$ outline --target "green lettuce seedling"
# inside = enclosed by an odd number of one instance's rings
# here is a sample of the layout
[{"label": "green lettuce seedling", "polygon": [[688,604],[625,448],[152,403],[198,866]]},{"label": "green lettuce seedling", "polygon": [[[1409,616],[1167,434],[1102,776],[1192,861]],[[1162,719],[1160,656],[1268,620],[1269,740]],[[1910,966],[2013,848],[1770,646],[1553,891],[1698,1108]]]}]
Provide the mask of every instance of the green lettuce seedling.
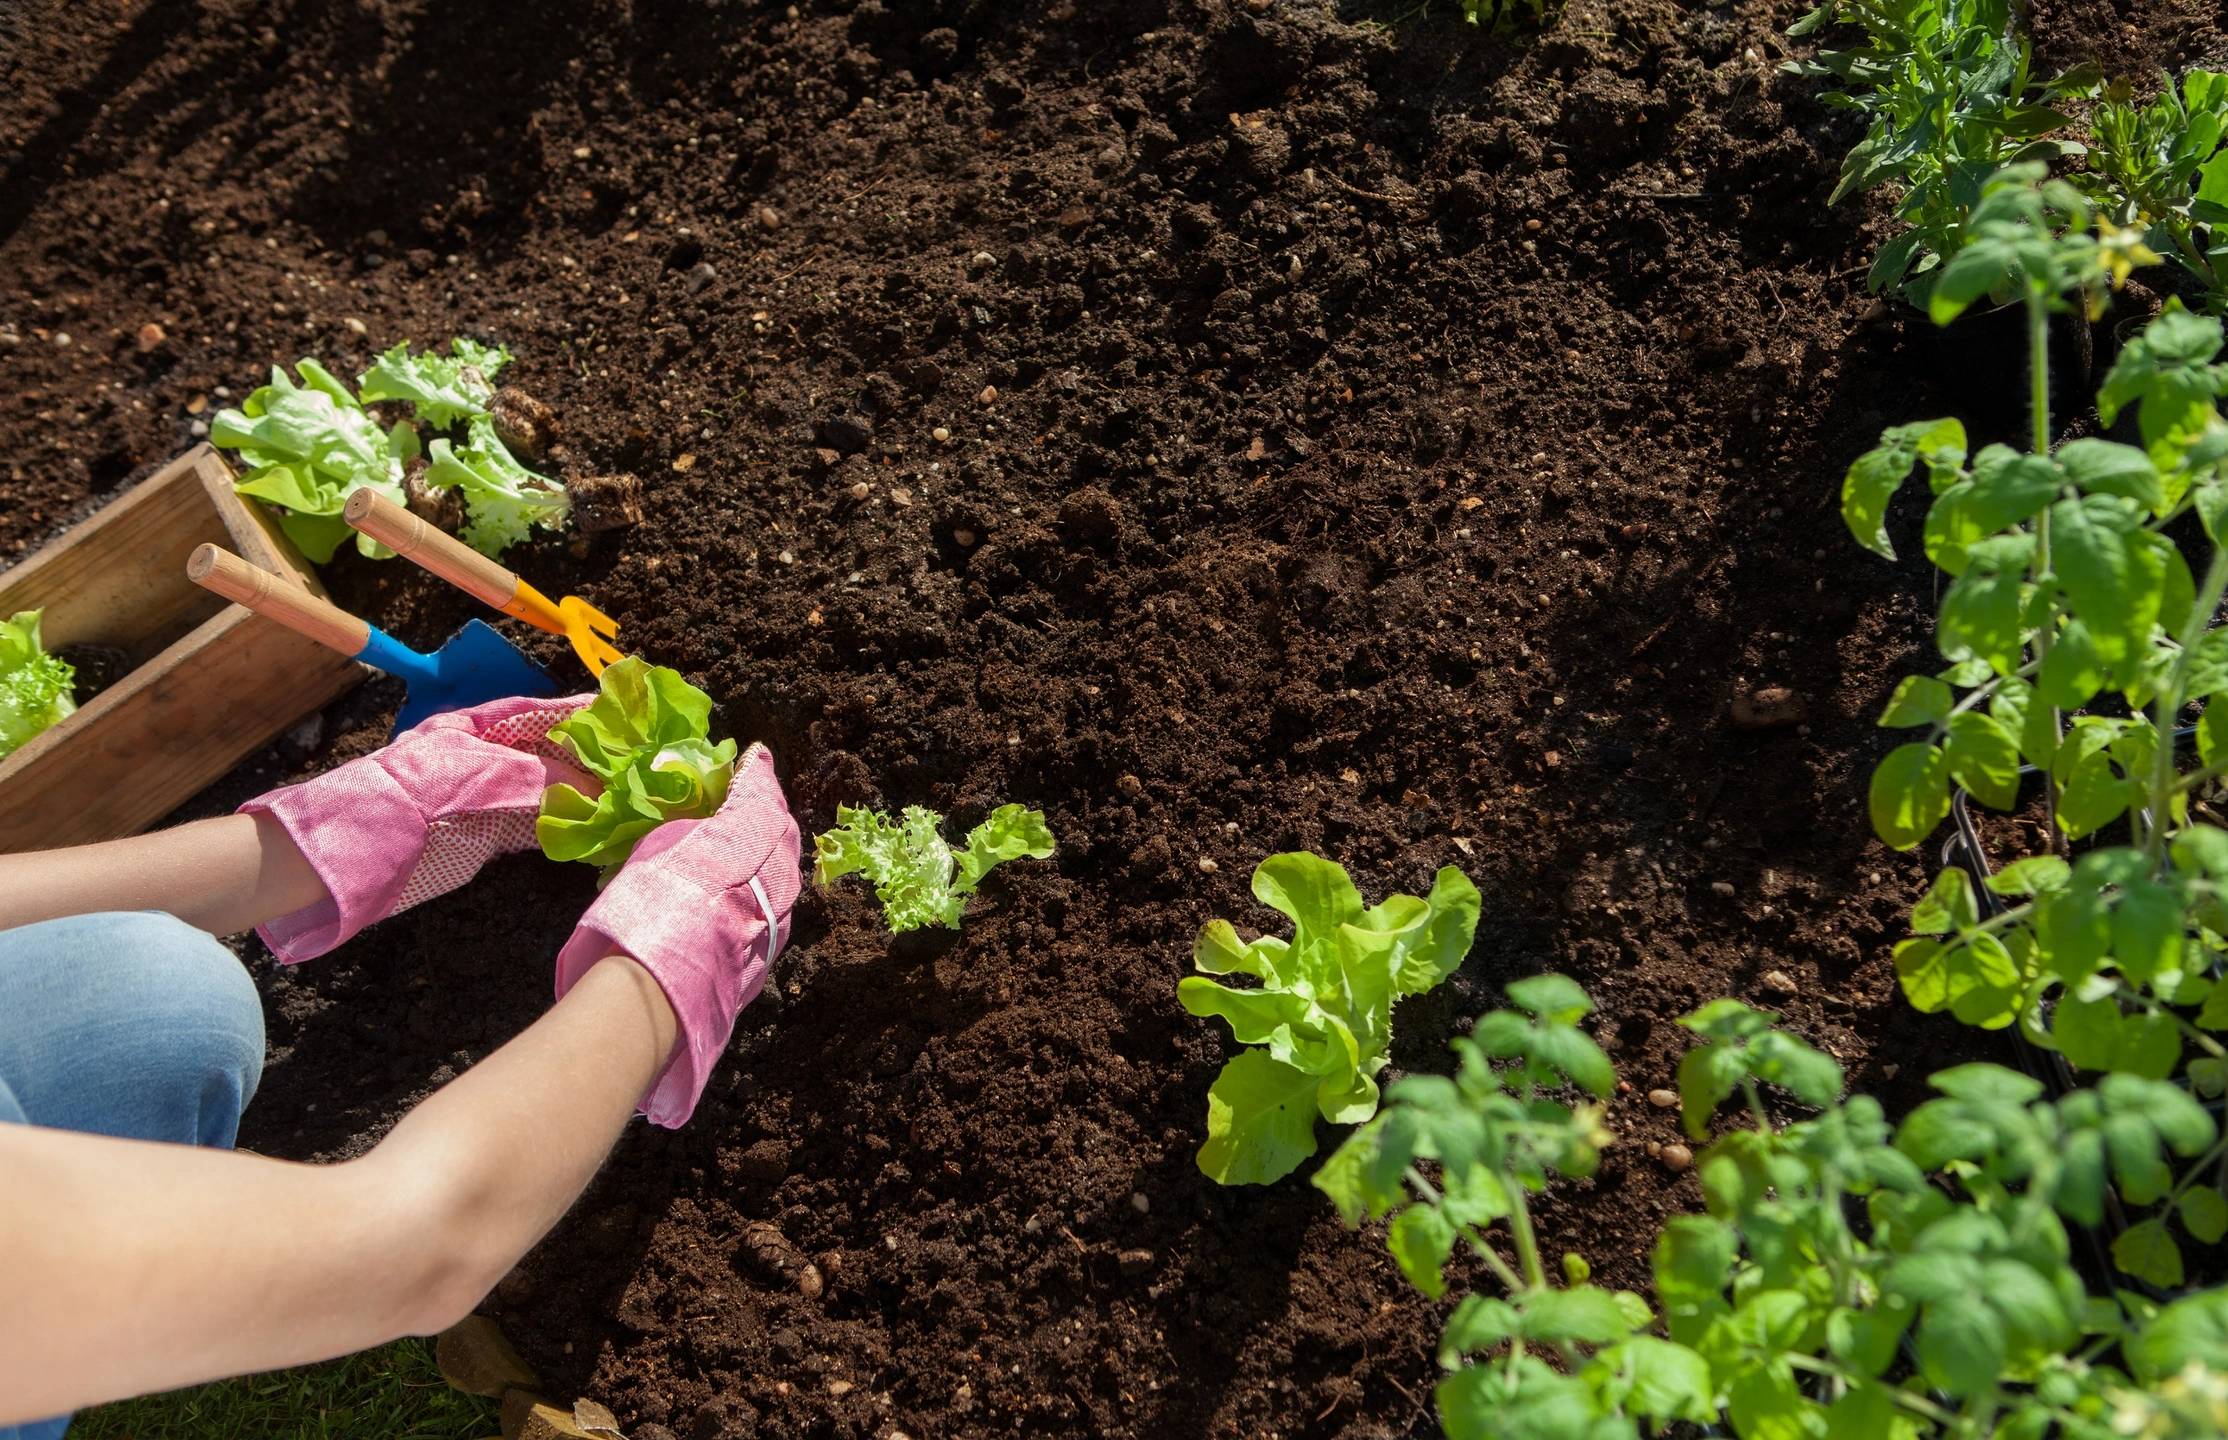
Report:
[{"label": "green lettuce seedling", "polygon": [[[1210,921],[1197,940],[1193,961],[1202,974],[1179,981],[1178,1000],[1193,1016],[1221,1016],[1245,1049],[1226,1064],[1208,1094],[1208,1138],[1196,1156],[1201,1171],[1222,1184],[1265,1184],[1281,1179],[1316,1151],[1315,1119],[1345,1124],[1367,1121],[1378,1109],[1377,1073],[1388,1063],[1393,1001],[1430,990],[1452,974],[1470,948],[1481,908],[1479,892],[1457,868],[1441,868],[1427,898],[1396,894],[1369,909],[1343,867],[1310,853],[1269,856],[1253,873],[1252,894],[1294,921],[1291,941],[1265,936],[1244,944],[1228,921]],[[1259,986],[1240,990],[1205,976],[1251,975]]]},{"label": "green lettuce seedling", "polygon": [[713,743],[707,738],[711,699],[676,672],[629,656],[603,671],[598,698],[550,731],[549,736],[603,783],[603,791],[592,799],[567,783],[545,790],[535,832],[543,852],[552,859],[597,864],[608,879],[643,837],[666,821],[712,815],[726,799],[738,751],[733,739]]},{"label": "green lettuce seedling", "polygon": [[[404,465],[420,453],[416,434],[406,423],[384,433],[349,390],[314,359],[302,358],[295,366],[304,383],[296,385],[276,366],[269,384],[251,393],[238,409],[221,410],[212,420],[210,438],[215,445],[237,451],[250,472],[235,487],[241,493],[284,507],[279,521],[286,535],[314,562],[324,564],[353,532],[341,516],[348,495],[357,487],[369,487],[397,504],[404,503]],[[367,536],[355,535],[359,550],[368,557],[385,558],[392,554]]]},{"label": "green lettuce seedling", "polygon": [[1020,858],[1044,859],[1054,854],[1054,842],[1042,812],[1009,803],[999,807],[969,833],[965,848],[955,852],[940,834],[941,817],[919,806],[905,807],[898,822],[867,808],[838,807],[838,827],[815,838],[815,880],[824,886],[840,877],[861,872],[872,882],[893,935],[932,925],[958,929],[964,905],[988,872],[1005,861]]},{"label": "green lettuce seedling", "polygon": [[498,559],[509,546],[527,540],[530,526],[561,529],[569,510],[569,497],[562,484],[519,463],[498,436],[490,418],[476,415],[467,425],[468,443],[459,450],[443,439],[430,443],[425,481],[435,489],[458,488],[464,496],[467,516],[459,537],[481,553]]},{"label": "green lettuce seedling", "polygon": [[505,346],[488,347],[466,337],[452,339],[450,356],[432,352],[413,354],[407,341],[385,352],[358,380],[362,400],[410,402],[417,420],[438,429],[447,429],[458,422],[486,415],[494,393],[493,377],[514,358]]},{"label": "green lettuce seedling", "polygon": [[72,666],[45,651],[40,636],[41,611],[31,610],[0,621],[0,759],[75,711]]}]

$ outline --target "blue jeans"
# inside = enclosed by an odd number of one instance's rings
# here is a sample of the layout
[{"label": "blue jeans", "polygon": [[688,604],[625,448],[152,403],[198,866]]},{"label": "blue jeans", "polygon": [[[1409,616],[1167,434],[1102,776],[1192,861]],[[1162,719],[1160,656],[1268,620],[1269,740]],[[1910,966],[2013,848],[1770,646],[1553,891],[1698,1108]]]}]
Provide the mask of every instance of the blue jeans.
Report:
[{"label": "blue jeans", "polygon": [[[230,1148],[239,1119],[260,1078],[264,1053],[263,1019],[257,990],[236,957],[213,937],[167,914],[140,912],[78,916],[0,931],[0,1120],[122,1137]],[[0,1440],[54,1440],[67,1428],[68,1417],[0,1428]]]}]

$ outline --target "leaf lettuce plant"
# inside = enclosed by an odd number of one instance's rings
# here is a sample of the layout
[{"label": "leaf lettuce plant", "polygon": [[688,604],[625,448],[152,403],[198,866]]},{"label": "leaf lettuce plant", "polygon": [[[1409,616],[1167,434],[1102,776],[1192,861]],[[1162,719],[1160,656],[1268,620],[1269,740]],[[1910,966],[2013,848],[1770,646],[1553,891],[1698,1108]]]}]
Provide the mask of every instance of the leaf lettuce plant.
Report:
[{"label": "leaf lettuce plant", "polygon": [[591,798],[569,783],[545,790],[536,827],[537,841],[549,859],[596,864],[607,880],[651,831],[670,820],[710,816],[725,802],[738,752],[733,738],[714,743],[707,737],[711,700],[676,671],[630,656],[604,670],[596,699],[550,730],[548,737],[603,783],[600,793]]},{"label": "leaf lettuce plant", "polygon": [[905,807],[897,821],[871,808],[839,807],[837,827],[815,838],[815,882],[823,886],[850,874],[863,874],[872,884],[892,934],[905,933],[932,925],[957,930],[966,902],[991,869],[1016,858],[1049,858],[1056,847],[1042,812],[1011,803],[998,807],[968,834],[964,848],[956,851],[941,836],[941,816],[920,806]]},{"label": "leaf lettuce plant", "polygon": [[0,620],[0,760],[74,711],[74,670],[68,663],[44,650],[40,633],[41,611],[28,610]]},{"label": "leaf lettuce plant", "polygon": [[[1396,894],[1369,908],[1344,868],[1324,858],[1301,852],[1269,856],[1253,872],[1252,894],[1293,922],[1291,940],[1268,935],[1243,943],[1228,920],[1211,921],[1200,933],[1193,953],[1198,974],[1178,982],[1181,1006],[1194,1016],[1222,1018],[1243,1050],[1228,1061],[1208,1092],[1207,1138],[1196,1156],[1200,1171],[1222,1184],[1267,1184],[1283,1178],[1316,1151],[1315,1121],[1356,1124],[1377,1113],[1377,1075],[1388,1062],[1394,1000],[1431,990],[1454,972],[1471,946],[1482,903],[1476,887],[1454,866],[1440,869],[1427,898]],[[1256,983],[1243,989],[1221,982],[1224,976],[1246,976]]]},{"label": "leaf lettuce plant", "polygon": [[237,452],[249,471],[236,485],[237,492],[280,506],[280,527],[311,561],[323,565],[352,534],[360,553],[375,559],[393,555],[369,537],[353,532],[341,515],[348,495],[357,487],[369,487],[395,503],[404,504],[403,467],[420,454],[416,432],[403,422],[384,432],[344,384],[312,358],[298,360],[299,385],[274,366],[269,383],[249,394],[239,408],[220,411],[211,421],[211,443]]}]

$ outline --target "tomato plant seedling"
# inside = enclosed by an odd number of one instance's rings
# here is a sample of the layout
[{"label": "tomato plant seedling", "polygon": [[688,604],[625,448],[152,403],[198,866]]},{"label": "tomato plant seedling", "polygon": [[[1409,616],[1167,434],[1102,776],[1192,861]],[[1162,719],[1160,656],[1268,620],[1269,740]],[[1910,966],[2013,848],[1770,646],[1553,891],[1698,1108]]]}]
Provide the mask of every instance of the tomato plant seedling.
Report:
[{"label": "tomato plant seedling", "polygon": [[[1678,1423],[1721,1428],[1738,1437],[1899,1437],[2198,1435],[2169,1423],[2217,1402],[2228,1361],[2228,1289],[2158,1307],[2130,1292],[2091,1296],[2070,1264],[2066,1219],[2092,1224],[2106,1191],[2215,1143],[2212,1118],[2176,1087],[2127,1075],[2052,1103],[2035,1080],[1991,1065],[1965,1065],[1933,1076],[1937,1097],[1893,1130],[1871,1097],[1841,1099],[1842,1067],[1737,1000],[1717,1000],[1680,1022],[1699,1038],[1680,1068],[1685,1129],[1698,1138],[1720,1127],[1717,1111],[1735,1098],[1746,1123],[1724,1131],[1695,1163],[1707,1213],[1671,1218],[1653,1249],[1654,1299],[1595,1285],[1583,1256],[1549,1266],[1531,1217],[1531,1199],[1559,1177],[1591,1177],[1614,1139],[1603,1118],[1616,1081],[1607,1057],[1578,1026],[1592,1002],[1572,980],[1544,974],[1508,986],[1514,1009],[1489,1012],[1454,1049],[1456,1074],[1411,1076],[1392,1086],[1383,1112],[1351,1135],[1314,1176],[1349,1226],[1385,1218],[1387,1248],[1416,1289],[1435,1300],[1447,1293],[1451,1261],[1491,1283],[1459,1300],[1442,1331],[1436,1410],[1449,1440],[1625,1440]],[[1766,1107],[1773,1088],[1816,1110],[1814,1118],[1783,1124]]]},{"label": "tomato plant seedling", "polygon": [[[1291,941],[1267,935],[1244,943],[1227,920],[1208,923],[1193,950],[1198,974],[1179,981],[1178,1000],[1192,1015],[1221,1017],[1244,1050],[1227,1062],[1208,1093],[1208,1138],[1196,1157],[1201,1171],[1222,1184],[1274,1183],[1315,1152],[1315,1120],[1354,1124],[1375,1115],[1380,1095],[1375,1077],[1387,1063],[1394,1000],[1431,990],[1455,970],[1471,946],[1480,910],[1480,893],[1455,867],[1440,869],[1428,897],[1396,895],[1368,908],[1343,867],[1310,853],[1289,853],[1266,858],[1252,875],[1252,894],[1294,922]],[[1246,976],[1259,983],[1240,989],[1209,977]]]},{"label": "tomato plant seedling", "polygon": [[[2057,183],[2036,187],[2033,174],[2002,176],[1975,212],[1976,239],[1946,268],[1931,298],[1938,319],[2000,287],[2020,293],[2030,316],[2031,439],[2025,451],[1992,445],[1969,457],[1955,420],[1898,427],[1848,471],[1844,518],[1867,547],[1890,554],[1882,521],[1888,500],[1915,465],[1926,470],[1933,496],[1922,531],[1927,556],[1948,575],[1935,632],[1945,669],[1900,682],[1879,723],[1921,733],[1888,753],[1872,777],[1871,812],[1877,833],[1897,849],[1918,845],[1949,812],[1953,787],[1998,810],[2019,804],[2023,762],[2039,775],[2054,843],[2002,866],[1986,882],[2002,906],[1986,916],[1966,871],[1946,868],[1912,915],[1913,936],[1896,947],[1898,981],[1912,1004],[1988,1028],[2012,1027],[2080,1069],[2154,1081],[2183,1071],[2202,1094],[2228,1091],[2228,993],[2218,960],[2228,941],[2228,832],[2191,811],[2192,798],[2228,768],[2228,635],[2213,624],[2228,584],[2228,478],[2221,321],[2170,305],[2119,354],[2097,397],[2105,426],[2132,411],[2140,445],[2087,437],[2052,447],[2044,312],[2158,257]],[[2120,1199],[2137,1217],[2113,1245],[2121,1268],[2160,1287],[2179,1286],[2185,1270],[2169,1219],[2204,1244],[2228,1234],[2228,1203],[2218,1191],[2221,1151],[2213,1148],[2177,1174],[2154,1167],[2120,1175]],[[2188,515],[2211,544],[2201,577],[2171,535]],[[2197,702],[2195,772],[2176,764],[2176,729]]]}]

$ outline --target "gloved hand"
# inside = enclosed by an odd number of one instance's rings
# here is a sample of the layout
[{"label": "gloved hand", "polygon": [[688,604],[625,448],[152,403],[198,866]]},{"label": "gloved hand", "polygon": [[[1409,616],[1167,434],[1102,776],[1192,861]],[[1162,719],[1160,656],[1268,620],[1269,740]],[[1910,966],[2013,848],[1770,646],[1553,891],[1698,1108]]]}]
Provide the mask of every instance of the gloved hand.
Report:
[{"label": "gloved hand", "polygon": [[752,745],[737,768],[725,803],[710,819],[671,821],[647,835],[585,914],[557,960],[556,993],[560,999],[593,964],[616,953],[633,958],[657,980],[675,1013],[678,1031],[674,1055],[639,1108],[652,1123],[675,1129],[689,1118],[733,1030],[738,1014],[759,992],[783,940],[801,883],[799,832],[776,778],[772,754],[762,745]]},{"label": "gloved hand", "polygon": [[266,923],[258,931],[281,961],[292,964],[324,954],[369,925],[463,885],[494,855],[532,848],[542,791],[564,781],[595,795],[600,785],[546,737],[549,729],[595,698],[582,695],[560,698],[511,697],[431,717],[377,751],[302,783],[263,795],[239,807],[242,813],[268,814],[281,825],[322,881],[330,899]]}]

